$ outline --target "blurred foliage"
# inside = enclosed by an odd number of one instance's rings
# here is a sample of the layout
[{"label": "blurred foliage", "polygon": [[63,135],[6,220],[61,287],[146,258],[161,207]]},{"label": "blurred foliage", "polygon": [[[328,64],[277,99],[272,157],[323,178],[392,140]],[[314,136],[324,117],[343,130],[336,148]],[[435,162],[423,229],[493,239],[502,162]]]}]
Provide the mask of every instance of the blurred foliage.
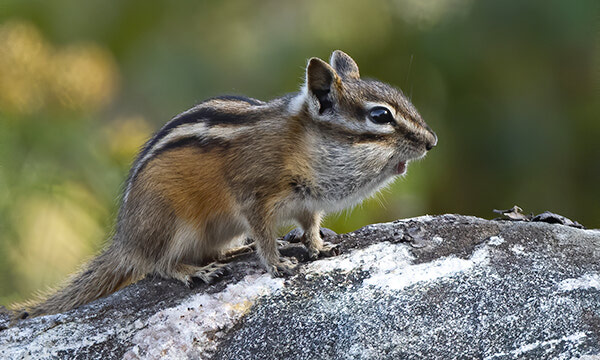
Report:
[{"label": "blurred foliage", "polygon": [[563,1],[424,0],[244,1],[154,1],[128,0],[119,2],[62,0],[50,1],[4,0],[0,6],[0,293],[1,304],[28,297],[35,290],[56,284],[109,240],[117,209],[119,192],[137,149],[152,132],[174,115],[211,96],[226,93],[269,99],[298,89],[307,57],[327,58],[333,49],[343,49],[357,60],[363,74],[402,87],[440,138],[439,146],[423,161],[411,165],[408,176],[356,209],[328,217],[326,225],[342,233],[366,224],[425,214],[454,212],[493,218],[492,208],[510,208],[514,203],[533,213],[551,210],[577,220],[589,227],[600,227],[600,147],[600,4],[597,0]]}]

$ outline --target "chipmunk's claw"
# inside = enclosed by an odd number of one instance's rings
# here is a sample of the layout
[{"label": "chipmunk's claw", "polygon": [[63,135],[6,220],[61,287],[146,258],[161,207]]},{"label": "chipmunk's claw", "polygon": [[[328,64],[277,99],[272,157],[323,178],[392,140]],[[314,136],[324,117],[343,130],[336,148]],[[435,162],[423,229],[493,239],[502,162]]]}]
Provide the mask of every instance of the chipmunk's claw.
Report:
[{"label": "chipmunk's claw", "polygon": [[322,257],[328,257],[337,256],[341,254],[341,249],[339,245],[340,244],[335,244],[328,242],[324,242],[323,247],[319,252],[319,256]]}]

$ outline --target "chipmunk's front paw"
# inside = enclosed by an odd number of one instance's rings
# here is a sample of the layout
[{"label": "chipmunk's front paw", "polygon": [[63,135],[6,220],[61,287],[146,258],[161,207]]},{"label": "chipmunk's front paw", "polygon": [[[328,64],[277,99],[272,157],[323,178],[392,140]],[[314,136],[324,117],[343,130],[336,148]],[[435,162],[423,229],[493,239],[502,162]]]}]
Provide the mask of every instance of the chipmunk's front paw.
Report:
[{"label": "chipmunk's front paw", "polygon": [[314,260],[318,259],[320,257],[330,257],[340,255],[341,251],[339,245],[327,242],[323,242],[321,249],[313,248],[308,249],[309,259]]},{"label": "chipmunk's front paw", "polygon": [[339,245],[340,244],[335,244],[328,242],[324,242],[322,248],[319,253],[319,256],[324,257],[328,257],[337,256],[341,254],[341,249]]},{"label": "chipmunk's front paw", "polygon": [[274,277],[278,277],[291,276],[295,274],[295,269],[297,265],[297,261],[296,258],[281,258],[279,262],[268,266],[268,272]]}]

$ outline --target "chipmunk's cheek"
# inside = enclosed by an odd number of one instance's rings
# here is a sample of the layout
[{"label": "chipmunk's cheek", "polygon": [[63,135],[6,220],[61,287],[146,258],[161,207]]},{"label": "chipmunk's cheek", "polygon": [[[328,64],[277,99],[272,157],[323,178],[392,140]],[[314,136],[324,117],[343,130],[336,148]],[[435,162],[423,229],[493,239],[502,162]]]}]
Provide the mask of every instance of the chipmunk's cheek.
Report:
[{"label": "chipmunk's cheek", "polygon": [[408,164],[404,161],[398,163],[395,170],[397,175],[401,175],[405,173],[406,171],[407,165]]}]

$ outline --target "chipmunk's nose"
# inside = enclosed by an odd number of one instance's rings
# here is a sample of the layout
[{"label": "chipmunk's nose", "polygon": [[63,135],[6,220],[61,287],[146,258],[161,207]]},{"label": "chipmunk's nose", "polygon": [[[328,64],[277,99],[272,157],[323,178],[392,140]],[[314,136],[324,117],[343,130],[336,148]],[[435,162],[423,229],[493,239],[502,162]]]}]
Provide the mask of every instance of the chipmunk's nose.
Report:
[{"label": "chipmunk's nose", "polygon": [[427,126],[427,128],[432,136],[428,139],[429,141],[425,144],[427,152],[437,145],[438,139],[436,134]]}]

